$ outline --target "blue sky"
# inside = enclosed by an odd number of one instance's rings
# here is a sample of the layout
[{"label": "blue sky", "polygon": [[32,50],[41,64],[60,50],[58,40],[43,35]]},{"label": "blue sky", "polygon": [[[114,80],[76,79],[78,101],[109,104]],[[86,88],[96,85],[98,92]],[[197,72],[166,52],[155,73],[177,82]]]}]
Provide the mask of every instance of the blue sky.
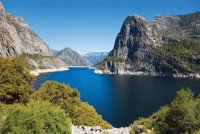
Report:
[{"label": "blue sky", "polygon": [[141,15],[150,20],[157,15],[173,15],[189,13],[193,12],[200,11],[200,0],[2,0],[6,10],[11,13],[18,16],[23,17],[25,21],[50,47],[54,49],[59,50],[66,47],[70,47],[77,51],[109,51],[113,48],[116,36],[119,31],[124,20],[127,16],[133,14],[137,14]]}]

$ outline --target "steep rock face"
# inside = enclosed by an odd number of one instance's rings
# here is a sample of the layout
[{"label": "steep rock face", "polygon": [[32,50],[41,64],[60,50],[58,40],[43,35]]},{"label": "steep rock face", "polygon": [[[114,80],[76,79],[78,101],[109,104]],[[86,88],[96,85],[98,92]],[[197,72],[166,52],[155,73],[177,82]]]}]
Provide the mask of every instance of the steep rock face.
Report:
[{"label": "steep rock face", "polygon": [[53,50],[53,54],[54,53],[56,57],[58,57],[64,61],[68,66],[87,66],[91,65],[91,63],[85,59],[78,53],[70,48],[66,47],[68,48],[65,48],[60,51]]},{"label": "steep rock face", "polygon": [[0,12],[0,36],[1,44],[0,55],[3,56],[9,57],[12,56],[25,53],[34,54],[39,54],[47,56],[52,56],[51,50],[50,49],[43,40],[30,29],[28,25],[24,22],[22,18],[14,16],[5,12],[2,9]]},{"label": "steep rock face", "polygon": [[[8,13],[6,13],[2,3],[0,3],[0,56],[7,57],[11,57],[20,55],[25,54],[38,54],[42,56],[53,56],[51,51],[50,49],[44,41],[36,34],[35,34],[23,20],[22,18],[14,16]],[[44,65],[48,68],[53,68],[56,66],[47,66],[50,65],[51,60],[49,58],[49,64]],[[59,64],[62,66],[63,68],[63,64]],[[56,60],[55,58],[54,62]]]},{"label": "steep rock face", "polygon": [[113,50],[110,52],[109,56],[113,56],[119,58],[135,58],[135,56],[140,57],[141,57],[140,52],[141,51],[148,49],[149,46],[154,46],[162,44],[162,39],[159,32],[157,31],[156,27],[154,27],[147,22],[143,17],[135,15],[131,16],[129,16],[125,21],[122,27],[120,32],[117,37],[115,43]]},{"label": "steep rock face", "polygon": [[[129,16],[127,17],[122,26],[121,30],[116,39],[115,44],[113,49],[105,60],[97,65],[97,68],[101,70],[105,73],[116,74],[125,74],[146,75],[173,76],[192,76],[199,72],[195,71],[188,67],[188,64],[195,64],[191,60],[198,61],[200,55],[190,56],[186,53],[177,56],[173,55],[167,52],[164,48],[169,45],[171,48],[174,44],[178,44],[181,39],[186,37],[189,38],[196,37],[197,39],[199,35],[199,19],[200,21],[199,13],[182,16],[171,16],[163,17],[161,16],[157,17],[151,22],[146,21],[143,17],[137,15]],[[198,17],[192,20],[191,15]],[[183,24],[182,20],[188,20],[188,23],[184,22]],[[190,58],[190,61],[185,59]]]}]

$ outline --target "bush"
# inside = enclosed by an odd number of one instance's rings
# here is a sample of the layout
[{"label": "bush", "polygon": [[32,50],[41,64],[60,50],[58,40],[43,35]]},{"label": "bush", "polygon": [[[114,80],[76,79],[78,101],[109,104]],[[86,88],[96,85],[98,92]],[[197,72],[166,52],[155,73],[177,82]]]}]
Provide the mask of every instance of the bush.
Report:
[{"label": "bush", "polygon": [[106,122],[102,120],[102,117],[98,114],[94,108],[95,107],[90,106],[88,103],[81,103],[80,105],[76,106],[73,113],[72,114],[72,119],[73,123],[77,125],[94,126],[102,126],[104,128],[111,128],[112,126]]},{"label": "bush", "polygon": [[127,60],[123,58],[114,57],[112,56],[108,56],[103,60],[106,61],[112,61],[120,64],[125,62]]},{"label": "bush", "polygon": [[101,126],[107,128],[111,126],[111,125],[104,121],[101,116],[97,113],[93,107],[88,105],[87,103],[82,103],[80,99],[80,95],[78,91],[69,87],[69,86],[52,81],[48,81],[41,86],[38,91],[36,91],[33,95],[33,99],[39,100],[43,100],[48,101],[59,106],[63,109],[65,110],[65,112],[69,114],[72,120],[72,123],[75,125],[82,125]]},{"label": "bush", "polygon": [[27,104],[28,105],[16,104],[8,106],[4,106],[3,110],[0,111],[1,115],[0,117],[4,116],[4,118],[0,123],[3,125],[0,125],[0,133],[4,134],[5,133],[32,133],[51,134],[55,133],[66,134],[70,134],[71,132],[71,124],[69,118],[65,113],[63,110],[58,107],[52,106],[49,102],[45,102],[37,101],[36,102],[32,102]]},{"label": "bush", "polygon": [[0,57],[0,88],[1,86],[0,95],[0,101],[7,104],[18,103],[24,103],[28,102],[29,97],[32,92],[33,92],[33,87],[32,89],[31,83],[34,78],[35,77],[31,76],[28,70],[26,70],[25,65],[25,61],[15,58],[7,59]]},{"label": "bush", "polygon": [[133,128],[137,125],[143,125],[144,129],[144,131],[148,129],[150,130],[154,130],[156,133],[161,134],[166,134],[171,133],[169,134],[189,133],[195,133],[195,134],[199,132],[200,124],[200,97],[194,97],[194,93],[189,89],[180,89],[182,90],[178,91],[176,96],[174,100],[171,104],[172,105],[163,107],[157,112],[148,118],[144,119],[138,119],[140,120],[134,122],[133,125],[132,129],[132,133],[134,133]]},{"label": "bush", "polygon": [[40,65],[39,68],[40,69],[47,69],[47,67],[45,66]]},{"label": "bush", "polygon": [[47,81],[33,94],[33,98],[39,100],[49,101],[51,103],[58,105],[68,113],[71,115],[72,111],[73,111],[74,107],[80,103],[80,95],[78,91],[69,87],[69,86],[59,83],[58,83],[54,81]]},{"label": "bush", "polygon": [[200,128],[200,102],[198,98],[195,99],[194,97],[194,93],[190,92],[192,91],[188,89],[184,90],[181,90],[178,92],[176,97],[174,101],[172,102],[171,107],[166,117],[166,122],[168,125],[171,132],[179,133],[183,133],[187,132],[191,133]]}]

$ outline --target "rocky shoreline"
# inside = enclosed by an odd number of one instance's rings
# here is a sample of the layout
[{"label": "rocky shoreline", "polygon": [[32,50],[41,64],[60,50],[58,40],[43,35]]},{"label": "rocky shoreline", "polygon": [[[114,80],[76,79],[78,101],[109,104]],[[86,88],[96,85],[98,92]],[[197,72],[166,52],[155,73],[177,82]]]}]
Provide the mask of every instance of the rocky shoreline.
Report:
[{"label": "rocky shoreline", "polygon": [[76,126],[72,125],[71,130],[72,130],[72,134],[130,134],[130,128],[128,127],[114,128],[108,129],[104,129],[99,126],[89,127],[91,126]]},{"label": "rocky shoreline", "polygon": [[71,68],[82,68],[95,69],[94,67],[86,66],[69,66],[65,68],[61,68],[47,69],[39,69],[31,70],[30,73],[31,74],[35,76],[37,76],[42,73],[56,72],[69,70]]},{"label": "rocky shoreline", "polygon": [[37,76],[42,73],[55,72],[64,71],[69,70],[68,66],[67,68],[63,68],[51,69],[38,69],[30,71],[30,74],[36,76]]},{"label": "rocky shoreline", "polygon": [[156,76],[167,77],[165,76],[171,77],[169,76],[176,78],[193,78],[200,79],[200,75],[199,73],[195,74],[171,74],[173,75],[169,74],[165,74],[167,75],[162,74],[162,75],[157,73],[153,74],[146,73],[141,71],[135,72],[120,71],[119,70],[117,74],[113,72],[112,72],[109,70],[105,70],[95,69],[94,73],[99,74],[109,74],[124,75],[128,75],[143,76]]},{"label": "rocky shoreline", "polygon": [[94,73],[99,74],[103,74],[105,73],[101,70],[96,69],[95,68]]}]

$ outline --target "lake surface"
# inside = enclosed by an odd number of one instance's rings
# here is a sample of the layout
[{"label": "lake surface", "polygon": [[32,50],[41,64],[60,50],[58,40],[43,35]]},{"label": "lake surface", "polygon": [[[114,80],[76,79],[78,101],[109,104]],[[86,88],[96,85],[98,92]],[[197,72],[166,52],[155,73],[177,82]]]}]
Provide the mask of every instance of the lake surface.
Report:
[{"label": "lake surface", "polygon": [[194,79],[175,78],[167,77],[161,77],[139,76],[135,76],[103,75],[95,74],[93,69],[83,68],[70,68],[70,70],[61,72],[54,72],[50,73],[42,74],[38,77],[34,85],[36,89],[43,83],[48,80],[54,80],[63,83],[68,84],[72,87],[78,89],[81,95],[82,102],[83,100],[94,106],[97,112],[102,115],[103,118],[110,123],[115,127],[122,127],[130,125],[132,122],[140,117],[147,117],[158,110],[161,105],[170,104],[176,94],[176,91],[182,87],[191,87],[196,94],[200,94],[200,80]]}]

